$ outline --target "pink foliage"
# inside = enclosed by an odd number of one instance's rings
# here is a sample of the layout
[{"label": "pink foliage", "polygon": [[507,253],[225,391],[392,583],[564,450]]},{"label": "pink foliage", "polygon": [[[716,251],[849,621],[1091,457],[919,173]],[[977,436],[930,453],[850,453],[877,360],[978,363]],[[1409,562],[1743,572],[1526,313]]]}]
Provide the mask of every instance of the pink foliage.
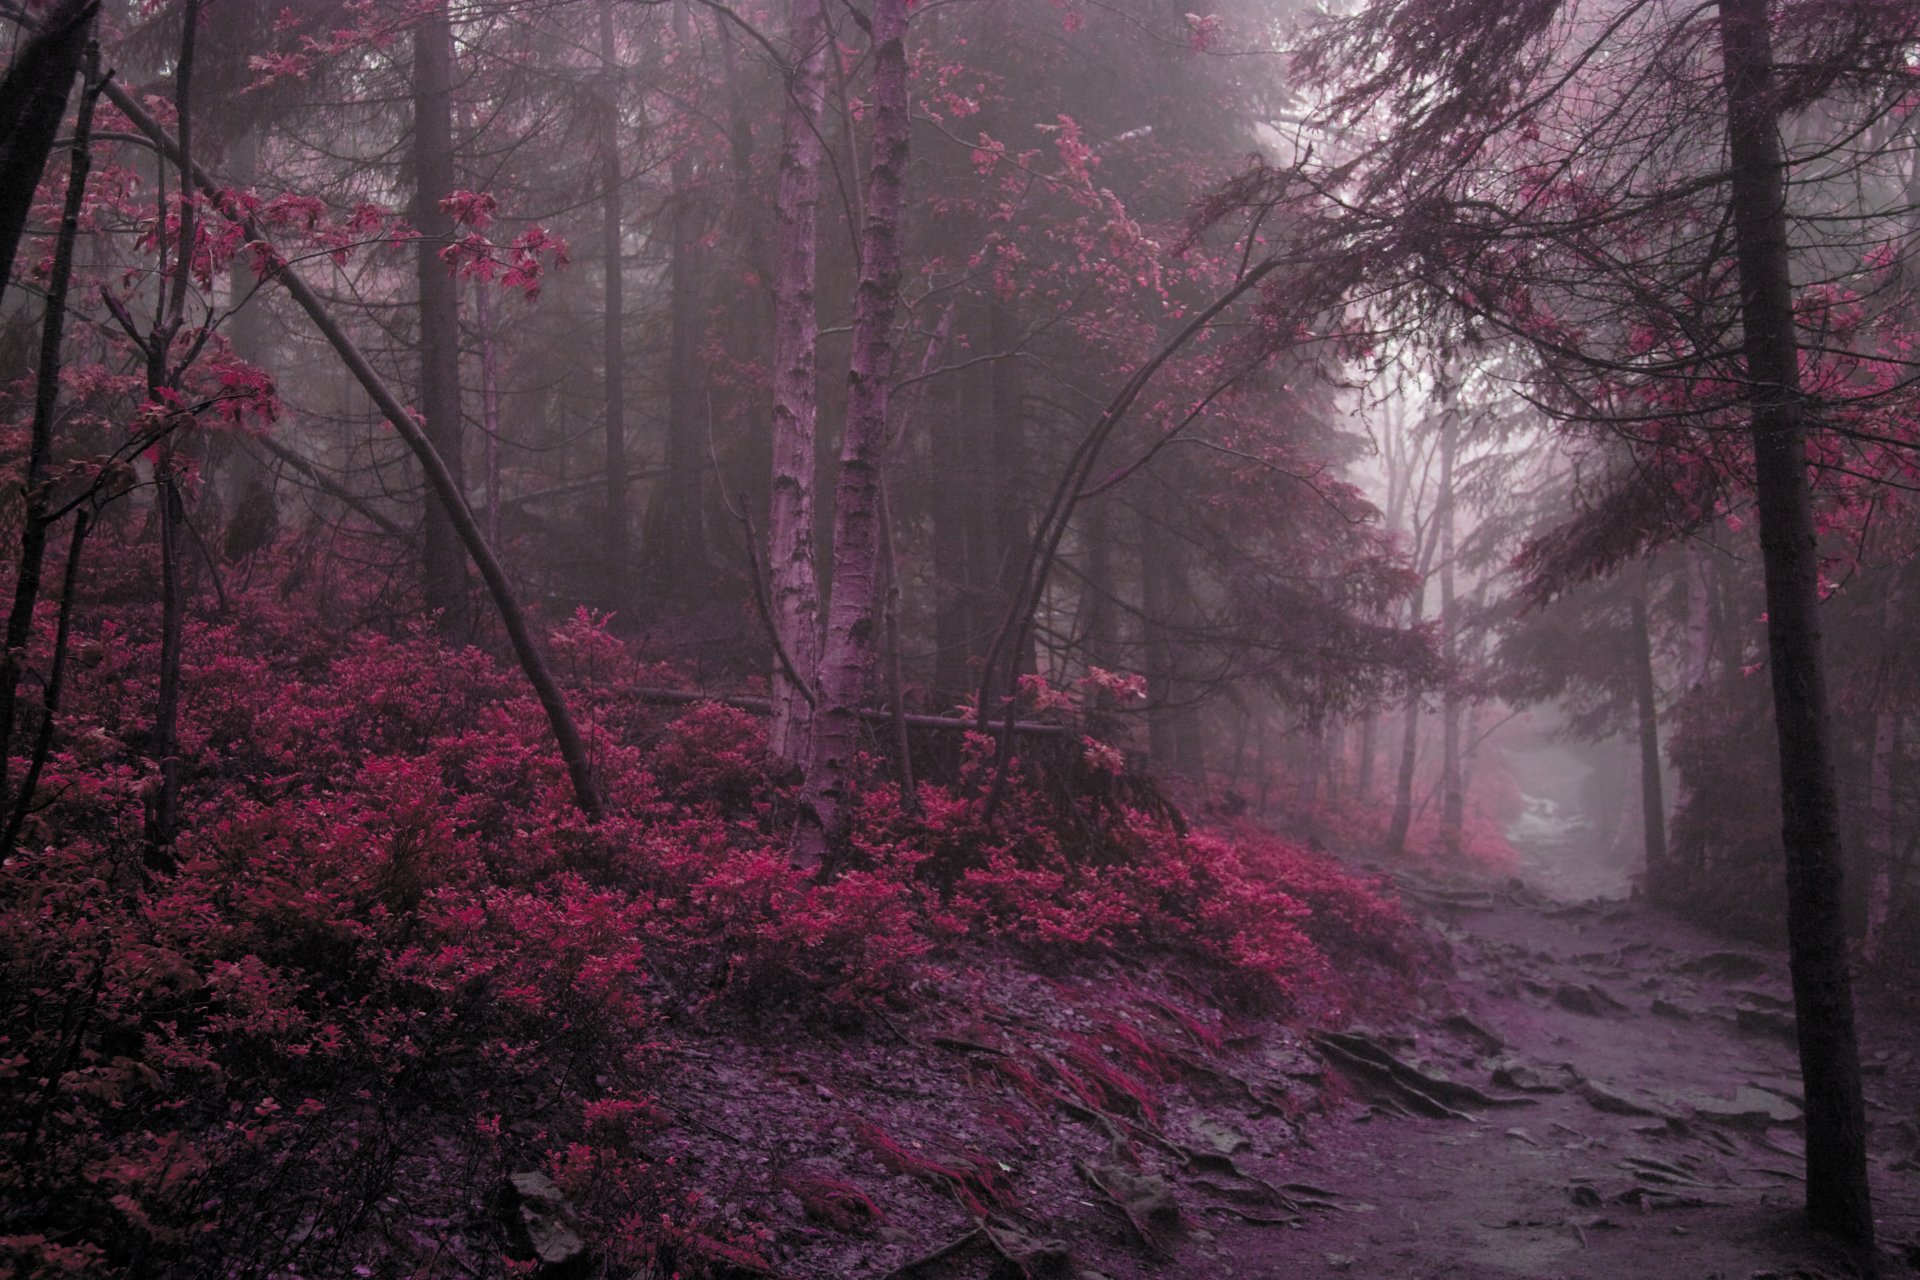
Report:
[{"label": "pink foliage", "polygon": [[[671,1200],[678,1175],[648,1152],[658,1019],[775,1006],[843,1018],[909,998],[937,953],[971,939],[1068,961],[1113,952],[1190,958],[1265,1004],[1300,999],[1346,954],[1396,955],[1407,922],[1371,888],[1297,845],[1251,831],[1191,833],[1117,799],[1118,776],[1088,766],[1094,789],[1065,808],[1021,772],[991,827],[971,789],[991,762],[991,740],[975,737],[956,786],[923,783],[914,816],[869,760],[861,766],[850,847],[829,876],[801,877],[789,859],[791,782],[769,769],[763,720],[715,702],[662,714],[635,696],[653,672],[592,613],[554,627],[550,646],[605,778],[613,812],[595,827],[578,817],[538,707],[512,672],[479,648],[450,649],[425,627],[340,638],[321,595],[274,591],[272,564],[222,619],[190,621],[179,749],[184,785],[177,867],[141,867],[142,805],[158,774],[139,733],[154,695],[159,623],[153,606],[127,604],[150,569],[133,555],[102,560],[73,654],[79,673],[16,856],[0,869],[0,1141],[21,1155],[0,1170],[4,1195],[44,1197],[52,1230],[0,1243],[0,1270],[33,1275],[108,1269],[137,1254],[184,1258],[211,1231],[231,1250],[290,1238],[300,1212],[336,1227],[371,1194],[368,1169],[395,1171],[421,1143],[448,1143],[480,1183],[510,1167],[545,1166],[575,1199],[611,1258],[757,1258],[760,1244],[712,1228],[708,1209]],[[1158,1065],[1142,1046],[1100,1032],[1053,1067],[1061,1091],[1145,1113]],[[999,1196],[990,1169],[902,1155],[875,1138],[876,1152],[987,1207]],[[537,1119],[515,1118],[533,1096],[545,1099]],[[43,662],[46,618],[28,657]]]}]

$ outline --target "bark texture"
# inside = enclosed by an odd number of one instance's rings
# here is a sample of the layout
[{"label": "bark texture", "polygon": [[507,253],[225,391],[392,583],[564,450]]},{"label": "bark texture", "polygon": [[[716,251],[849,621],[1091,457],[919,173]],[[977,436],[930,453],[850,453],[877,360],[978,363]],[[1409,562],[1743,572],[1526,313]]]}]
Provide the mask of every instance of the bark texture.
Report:
[{"label": "bark texture", "polygon": [[[818,589],[813,540],[814,458],[817,412],[816,230],[822,145],[819,132],[824,87],[826,20],[821,0],[791,0],[789,42],[790,57],[776,213],[774,289],[772,461],[769,525],[770,604],[776,639],[800,677],[811,681],[817,668],[820,647]],[[773,757],[788,765],[802,764],[810,740],[814,691],[796,682],[777,661],[771,679],[774,706],[769,741]]]},{"label": "bark texture", "polygon": [[[1714,649],[1713,618],[1717,588],[1710,550],[1690,541],[1684,552],[1686,615],[1684,627],[1685,649],[1681,676],[1683,697],[1695,705],[1708,696]],[[1669,840],[1668,857],[1674,877],[1688,877],[1703,871],[1709,860],[1708,851],[1697,834],[1694,838]],[[1676,775],[1674,808],[1677,815],[1689,812],[1695,802],[1692,781],[1684,770]],[[1704,824],[1694,823],[1691,828],[1696,834],[1704,830]]]},{"label": "bark texture", "polygon": [[[91,169],[91,131],[97,84],[84,93],[76,121],[67,188],[48,280],[36,374],[26,470],[22,478],[25,495],[19,562],[0,660],[0,803],[6,803],[23,656],[31,636],[34,613],[39,602],[50,523],[50,480],[55,412],[58,404],[68,298],[79,226]],[[21,786],[21,801],[31,798],[31,780]],[[51,692],[42,713],[50,721],[53,711]]]},{"label": "bark texture", "polygon": [[602,135],[599,141],[600,182],[602,187],[601,246],[604,276],[602,346],[604,415],[603,432],[603,535],[610,601],[617,610],[631,605],[626,593],[632,570],[631,560],[625,391],[624,196],[621,160],[620,71],[612,0],[601,0],[598,18],[602,79]]},{"label": "bark texture", "polygon": [[876,640],[884,462],[889,428],[888,406],[895,347],[892,329],[897,308],[901,271],[901,234],[910,126],[907,101],[906,0],[878,0],[872,14],[873,72],[873,125],[847,393],[834,518],[832,588],[820,667],[820,687],[802,795],[813,817],[795,851],[801,864],[817,863],[823,845],[841,837],[861,723],[860,712],[872,671]]},{"label": "bark texture", "polygon": [[[669,336],[665,454],[667,476],[657,492],[657,512],[649,521],[654,543],[650,557],[658,590],[669,599],[694,599],[706,584],[707,552],[701,501],[705,443],[697,354],[701,322],[699,244],[695,180],[691,151],[682,146],[670,161],[668,294]],[[690,0],[676,0],[672,13],[676,42],[683,49],[691,44]]]},{"label": "bark texture", "polygon": [[1806,1204],[1811,1222],[1871,1256],[1874,1230],[1866,1166],[1864,1109],[1841,893],[1842,863],[1818,603],[1818,564],[1807,464],[1806,436],[1813,414],[1800,386],[1786,213],[1785,163],[1778,135],[1780,117],[1771,46],[1769,0],[1722,0],[1720,7],[1730,159],[1731,200],[1741,291],[1744,348],[1768,614],[1768,637],[1779,755],[1788,901],[1790,960],[1806,1111]]},{"label": "bark texture", "polygon": [[1865,928],[1862,943],[1862,957],[1870,963],[1879,961],[1892,909],[1895,863],[1895,779],[1899,769],[1902,716],[1895,704],[1897,677],[1893,670],[1895,650],[1906,639],[1902,626],[1906,588],[1903,575],[1897,573],[1889,583],[1882,601],[1882,656],[1869,769],[1865,840],[1867,891]]},{"label": "bark texture", "polygon": [[[411,158],[415,188],[408,218],[421,235],[416,244],[420,372],[419,406],[426,435],[458,488],[464,494],[457,283],[440,253],[453,242],[454,223],[439,203],[456,188],[452,120],[452,32],[445,4],[432,9],[414,30],[413,132]],[[465,633],[465,567],[458,538],[444,504],[428,500],[423,517],[423,594],[429,608],[437,611],[442,632],[453,636]]]},{"label": "bark texture", "polygon": [[4,296],[15,253],[26,226],[41,175],[55,143],[73,83],[92,33],[98,0],[63,0],[41,18],[38,31],[21,44],[0,83],[0,299]]},{"label": "bark texture", "polygon": [[1644,854],[1647,888],[1658,899],[1673,876],[1667,847],[1665,806],[1658,727],[1657,689],[1653,667],[1648,612],[1648,588],[1644,574],[1631,596],[1630,639],[1640,755],[1640,772]]},{"label": "bark texture", "polygon": [[1442,393],[1443,416],[1439,444],[1440,470],[1437,518],[1439,523],[1440,557],[1439,573],[1444,684],[1442,698],[1441,847],[1446,854],[1457,855],[1462,849],[1464,818],[1461,724],[1462,701],[1460,694],[1461,660],[1460,623],[1456,573],[1456,469],[1459,435],[1458,416],[1444,387]]}]

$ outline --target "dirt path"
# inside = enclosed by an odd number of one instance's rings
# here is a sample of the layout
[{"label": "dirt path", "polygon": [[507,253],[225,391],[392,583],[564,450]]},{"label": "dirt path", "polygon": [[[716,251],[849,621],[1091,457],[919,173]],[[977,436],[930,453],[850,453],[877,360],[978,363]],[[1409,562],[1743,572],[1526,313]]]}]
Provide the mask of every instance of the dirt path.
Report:
[{"label": "dirt path", "polygon": [[[1374,1033],[1351,1042],[1357,1061],[1323,1049],[1362,1095],[1341,1115],[1307,1131],[1311,1147],[1275,1152],[1271,1168],[1283,1179],[1330,1188],[1348,1199],[1347,1211],[1310,1214],[1303,1226],[1279,1233],[1242,1226],[1221,1233],[1208,1261],[1219,1276],[1595,1279],[1662,1277],[1736,1280],[1853,1274],[1831,1250],[1796,1227],[1800,1196],[1797,1082],[1782,954],[1724,944],[1657,914],[1619,904],[1562,905],[1529,889],[1469,890],[1403,877],[1408,898],[1431,911],[1455,953],[1457,975],[1408,1031]],[[1920,1107],[1919,1023],[1869,993],[1863,1003],[1875,1188],[1888,1276],[1920,1270],[1920,1178],[1915,1158]],[[1403,1115],[1430,1110],[1423,1096],[1455,1116]]]},{"label": "dirt path", "polygon": [[[1528,881],[1474,883],[1397,871],[1403,897],[1452,953],[1421,991],[1393,998],[1394,1024],[1313,1033],[1289,1021],[1222,1018],[1200,984],[1145,958],[1042,973],[989,948],[956,956],[917,1006],[838,1036],[765,1014],[743,1028],[691,1026],[678,1036],[667,1157],[710,1190],[712,1213],[758,1227],[772,1273],[793,1280],[1211,1280],[1215,1277],[1365,1277],[1390,1280],[1779,1280],[1852,1275],[1834,1252],[1799,1230],[1799,1110],[1784,955],[1726,943],[1654,913],[1616,901],[1568,899],[1628,885],[1626,865],[1582,852],[1587,837],[1566,797],[1536,796],[1521,824]],[[1920,1273],[1920,1019],[1868,991],[1863,1010],[1876,1196],[1890,1277]]]}]

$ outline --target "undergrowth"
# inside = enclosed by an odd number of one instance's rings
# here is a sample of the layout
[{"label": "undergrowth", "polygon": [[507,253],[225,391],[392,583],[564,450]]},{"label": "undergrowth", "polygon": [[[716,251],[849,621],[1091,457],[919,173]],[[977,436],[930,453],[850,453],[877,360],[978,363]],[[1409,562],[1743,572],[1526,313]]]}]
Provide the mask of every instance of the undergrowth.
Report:
[{"label": "undergrowth", "polygon": [[[717,703],[663,712],[639,695],[661,676],[584,613],[551,638],[610,799],[608,818],[591,827],[578,816],[539,711],[516,674],[479,649],[451,649],[426,630],[326,640],[322,619],[263,592],[236,593],[227,617],[188,626],[181,833],[170,860],[149,857],[143,816],[158,768],[141,733],[154,699],[155,619],[140,609],[99,607],[20,848],[0,873],[0,1276],[346,1274],[377,1246],[379,1274],[499,1273],[514,1245],[502,1217],[475,1214],[511,1170],[540,1169],[573,1198],[599,1254],[612,1265],[752,1270],[761,1242],[722,1228],[650,1146],[664,1069],[650,1041],[666,1021],[779,1005],[844,1020],[912,1002],[915,976],[968,939],[1051,959],[1164,952],[1211,966],[1239,999],[1272,1008],[1302,997],[1344,957],[1403,955],[1408,922],[1370,887],[1298,845],[1250,830],[1185,832],[1139,809],[1108,802],[1063,822],[1055,800],[1018,781],[990,826],[966,774],[991,765],[991,744],[970,740],[958,783],[921,783],[916,813],[871,763],[851,843],[830,876],[813,883],[790,868],[791,781],[769,771],[759,719]],[[1108,1107],[1151,1105],[1090,1043],[1068,1082]],[[981,1172],[929,1162],[923,1172],[986,1204],[997,1191]],[[833,1187],[812,1189],[822,1214],[863,1215],[869,1210]]]}]

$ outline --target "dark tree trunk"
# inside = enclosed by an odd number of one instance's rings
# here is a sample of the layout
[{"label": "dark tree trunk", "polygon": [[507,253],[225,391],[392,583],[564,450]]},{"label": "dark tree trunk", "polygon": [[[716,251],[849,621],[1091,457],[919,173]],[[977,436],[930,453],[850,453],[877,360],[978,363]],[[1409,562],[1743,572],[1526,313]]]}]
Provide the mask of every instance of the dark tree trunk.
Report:
[{"label": "dark tree trunk", "polygon": [[[236,562],[272,544],[279,530],[279,513],[274,473],[262,460],[251,438],[237,432],[211,433],[205,443],[210,472],[218,476],[219,484],[205,486],[200,508],[205,520],[209,495],[217,494],[223,525],[223,559]],[[266,367],[271,355],[264,310],[255,299],[246,301],[230,316],[224,329],[236,357],[258,367]],[[250,129],[233,143],[228,166],[235,186],[248,189],[258,181],[262,132]],[[229,292],[236,302],[246,297],[258,282],[250,264],[242,254],[229,267],[227,275]]]},{"label": "dark tree trunk", "polygon": [[1360,726],[1354,798],[1363,805],[1371,801],[1374,787],[1374,775],[1377,751],[1376,737],[1378,724],[1378,714],[1369,711],[1364,717]]},{"label": "dark tree trunk", "polygon": [[1806,1112],[1806,1206],[1813,1225],[1842,1237],[1871,1258],[1874,1230],[1866,1163],[1865,1120],[1841,891],[1842,861],[1818,607],[1818,561],[1807,467],[1806,438],[1813,412],[1800,387],[1786,210],[1786,189],[1771,45],[1769,0],[1720,0],[1721,32],[1728,111],[1731,199],[1741,291],[1744,346],[1768,616],[1767,628],[1779,755],[1787,886],[1790,961]]},{"label": "dark tree trunk", "polygon": [[[5,803],[11,761],[10,748],[16,719],[22,660],[32,635],[33,616],[40,597],[50,511],[48,471],[52,461],[54,417],[58,402],[68,296],[81,214],[91,169],[91,137],[93,110],[98,94],[97,83],[83,96],[76,123],[66,195],[48,282],[36,376],[27,463],[23,480],[25,499],[19,566],[0,659],[0,803]],[[31,782],[22,784],[21,801],[30,800]]]},{"label": "dark tree trunk", "polygon": [[1443,667],[1441,809],[1440,840],[1444,853],[1458,855],[1463,843],[1464,805],[1461,728],[1462,700],[1460,695],[1461,667],[1460,621],[1456,585],[1455,473],[1459,438],[1458,414],[1443,390],[1438,505],[1440,548],[1440,594]]},{"label": "dark tree trunk", "polygon": [[161,563],[162,620],[157,697],[152,750],[159,767],[159,785],[146,800],[146,862],[150,870],[169,871],[175,866],[174,846],[181,775],[178,736],[178,724],[182,679],[185,597],[181,560],[185,511],[180,489],[181,479],[172,442],[163,447],[155,469],[160,474],[156,495]]},{"label": "dark tree trunk", "polygon": [[970,668],[970,659],[977,655],[980,629],[973,576],[974,549],[979,523],[973,470],[976,466],[977,441],[970,438],[967,393],[972,379],[964,374],[938,382],[930,395],[928,456],[930,468],[931,561],[934,580],[934,688],[942,699],[959,699],[977,686],[977,674]]},{"label": "dark tree trunk", "polygon": [[[419,305],[420,407],[425,433],[461,493],[465,493],[460,386],[460,340],[456,281],[440,254],[453,241],[454,223],[439,202],[456,188],[452,124],[452,37],[448,11],[443,3],[425,16],[414,31],[412,164],[415,188],[409,218],[422,237],[416,242],[416,273]],[[465,561],[448,511],[430,497],[426,500],[423,524],[423,594],[429,609],[436,611],[443,635],[465,635]]]},{"label": "dark tree trunk", "polygon": [[[1395,858],[1405,853],[1413,812],[1413,791],[1417,758],[1420,707],[1418,696],[1409,699],[1405,712],[1403,735],[1396,779],[1394,805],[1385,844],[1387,853]],[[1412,620],[1416,626],[1419,620],[1417,610]]]},{"label": "dark tree trunk", "polygon": [[1175,684],[1176,655],[1171,629],[1177,586],[1175,573],[1170,563],[1173,553],[1158,511],[1144,506],[1139,510],[1139,549],[1142,592],[1141,622],[1144,642],[1145,673],[1150,699],[1147,712],[1149,761],[1157,770],[1179,769],[1178,694]]},{"label": "dark tree trunk", "polygon": [[[170,871],[175,865],[174,846],[182,771],[177,731],[183,679],[184,627],[187,589],[182,562],[186,515],[182,487],[185,467],[178,461],[176,432],[161,444],[154,468],[160,549],[162,614],[156,708],[151,750],[158,763],[159,785],[146,796],[146,862],[149,870]],[[172,364],[175,339],[183,329],[195,244],[192,160],[193,118],[191,95],[202,0],[187,0],[182,16],[182,38],[173,76],[179,142],[180,214],[172,248],[173,261],[162,289],[167,296],[163,314],[147,338],[147,395],[150,403],[159,404],[179,390],[181,369]]]},{"label": "dark tree trunk", "polygon": [[602,195],[601,244],[604,304],[602,340],[604,419],[603,430],[604,493],[602,534],[610,604],[623,612],[632,604],[627,595],[632,573],[625,394],[624,209],[621,151],[620,78],[613,0],[602,0],[599,13],[601,74],[603,78],[602,125],[599,154]]},{"label": "dark tree trunk", "polygon": [[[979,583],[991,593],[992,605],[983,611],[977,630],[986,631],[1020,593],[1024,579],[1024,557],[1031,535],[1025,498],[1029,456],[1024,426],[1023,383],[1019,361],[1007,355],[1017,344],[1016,314],[1010,304],[997,298],[989,303],[988,336],[990,350],[1002,357],[989,363],[989,418],[991,433],[991,470],[981,474],[990,481],[980,510],[990,524],[982,542],[986,560]],[[1019,673],[1037,671],[1037,653],[1030,642],[1016,658]]]},{"label": "dark tree trunk", "polygon": [[[693,598],[705,585],[707,561],[701,502],[705,428],[696,357],[701,321],[695,184],[690,149],[681,147],[670,162],[668,298],[669,321],[668,404],[665,445],[666,479],[657,492],[661,512],[650,524],[657,533],[652,558],[660,590],[673,599]],[[673,13],[676,42],[684,47],[691,42],[689,0],[676,0]]]},{"label": "dark tree trunk", "polygon": [[98,0],[65,0],[41,17],[38,31],[20,45],[0,84],[0,299],[4,296],[18,244],[24,234],[42,172],[58,136],[69,95],[91,35]]},{"label": "dark tree trunk", "polygon": [[1896,869],[1896,778],[1902,776],[1900,747],[1903,736],[1895,660],[1907,641],[1908,630],[1904,608],[1907,588],[1903,565],[1887,583],[1882,600],[1880,669],[1877,681],[1874,732],[1868,769],[1868,793],[1863,837],[1867,883],[1864,929],[1861,942],[1861,957],[1870,964],[1879,962],[1892,914]]},{"label": "dark tree trunk", "polygon": [[1647,583],[1644,575],[1631,596],[1631,636],[1634,687],[1638,724],[1644,856],[1648,891],[1658,901],[1672,886],[1673,872],[1667,852],[1665,807],[1658,726],[1657,688],[1653,666],[1648,614]]},{"label": "dark tree trunk", "polygon": [[64,693],[73,606],[77,588],[82,554],[93,513],[85,507],[75,513],[66,561],[49,672],[43,699],[42,718],[37,728],[26,772],[8,813],[4,833],[0,835],[0,860],[13,857],[23,825],[34,809],[33,800],[40,777],[51,754],[56,720]]},{"label": "dark tree trunk", "polygon": [[1120,639],[1114,567],[1111,501],[1095,502],[1082,530],[1085,553],[1085,576],[1081,628],[1081,641],[1084,658],[1089,664],[1111,669],[1119,664]]}]

